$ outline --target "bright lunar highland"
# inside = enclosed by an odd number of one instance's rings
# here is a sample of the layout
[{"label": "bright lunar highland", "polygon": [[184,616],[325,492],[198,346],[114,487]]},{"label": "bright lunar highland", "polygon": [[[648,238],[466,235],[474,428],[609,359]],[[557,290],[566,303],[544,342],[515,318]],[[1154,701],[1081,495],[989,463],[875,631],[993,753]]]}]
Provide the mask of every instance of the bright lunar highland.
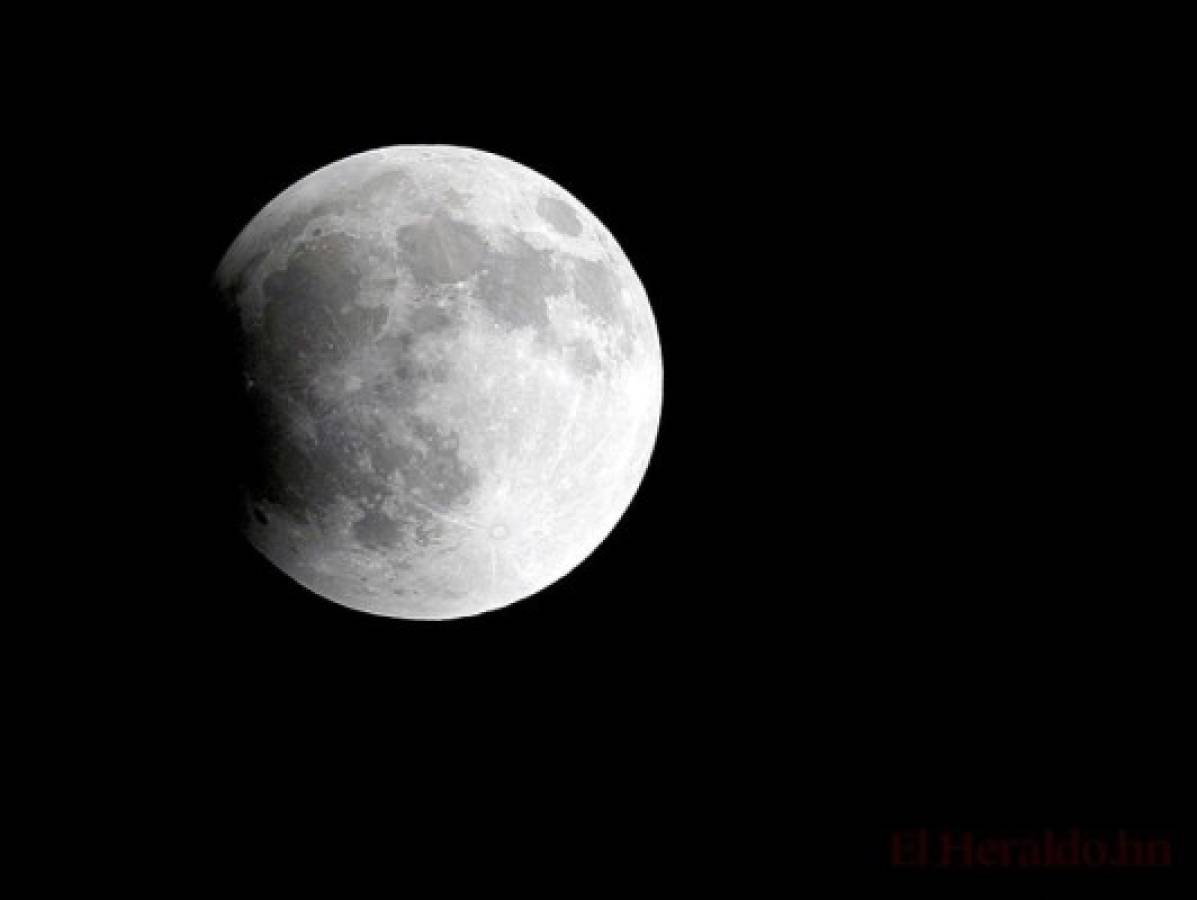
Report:
[{"label": "bright lunar highland", "polygon": [[322,597],[370,613],[412,619],[446,619],[485,612],[528,597],[566,575],[601,543],[625,512],[643,477],[656,439],[662,398],[662,361],[656,326],[644,289],[624,254],[605,227],[574,198],[546,178],[510,160],[481,151],[447,146],[398,146],[354,155],[314,172],[273,199],[234,240],[215,273],[220,296],[239,319],[244,384],[252,414],[251,463],[243,490],[248,541],[278,568]]}]

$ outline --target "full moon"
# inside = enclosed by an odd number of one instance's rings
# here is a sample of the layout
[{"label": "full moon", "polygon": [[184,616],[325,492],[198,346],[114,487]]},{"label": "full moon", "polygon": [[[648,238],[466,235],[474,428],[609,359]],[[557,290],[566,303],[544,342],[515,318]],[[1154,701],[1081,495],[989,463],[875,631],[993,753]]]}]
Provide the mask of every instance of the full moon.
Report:
[{"label": "full moon", "polygon": [[245,536],[268,560],[296,581],[329,600],[366,612],[405,619],[447,619],[483,613],[528,597],[567,575],[606,538],[628,507],[646,471],[657,433],[662,397],[662,361],[656,326],[643,286],[611,234],[578,200],[538,173],[505,158],[477,150],[443,146],[397,146],[358,154],[322,168],[283,191],[250,221],[222,258],[214,278],[221,299],[240,322],[240,361],[252,427],[243,492]]}]

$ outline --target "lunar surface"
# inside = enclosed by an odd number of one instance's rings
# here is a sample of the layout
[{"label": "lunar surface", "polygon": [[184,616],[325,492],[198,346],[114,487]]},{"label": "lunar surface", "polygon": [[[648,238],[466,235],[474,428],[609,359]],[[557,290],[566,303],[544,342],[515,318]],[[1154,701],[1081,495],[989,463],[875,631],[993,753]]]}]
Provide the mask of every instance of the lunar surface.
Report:
[{"label": "lunar surface", "polygon": [[662,394],[662,361],[654,318],[642,285],[612,235],[578,201],[548,179],[503,157],[453,146],[399,146],[349,156],[304,178],[269,203],[234,240],[215,273],[220,296],[239,319],[243,373],[254,433],[244,494],[246,537],[278,568],[314,592],[343,605],[376,614],[413,619],[448,619],[499,608],[539,591],[569,573],[603,541],[628,507],[645,473],[657,434]]}]

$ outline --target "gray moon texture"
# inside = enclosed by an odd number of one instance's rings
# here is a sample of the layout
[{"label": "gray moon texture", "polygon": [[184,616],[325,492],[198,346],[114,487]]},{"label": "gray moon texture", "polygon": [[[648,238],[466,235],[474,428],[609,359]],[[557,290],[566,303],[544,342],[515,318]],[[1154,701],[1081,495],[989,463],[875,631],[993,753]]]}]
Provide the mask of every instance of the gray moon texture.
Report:
[{"label": "gray moon texture", "polygon": [[218,292],[239,321],[243,381],[254,425],[254,476],[244,483],[245,534],[254,547],[290,577],[328,600],[365,612],[408,619],[451,619],[503,607],[546,588],[578,566],[610,534],[641,484],[656,440],[662,400],[662,359],[655,321],[644,288],[612,235],[581,203],[545,177],[497,154],[451,146],[394,146],[342,159],[298,181],[263,208],[233,242],[215,272]]}]

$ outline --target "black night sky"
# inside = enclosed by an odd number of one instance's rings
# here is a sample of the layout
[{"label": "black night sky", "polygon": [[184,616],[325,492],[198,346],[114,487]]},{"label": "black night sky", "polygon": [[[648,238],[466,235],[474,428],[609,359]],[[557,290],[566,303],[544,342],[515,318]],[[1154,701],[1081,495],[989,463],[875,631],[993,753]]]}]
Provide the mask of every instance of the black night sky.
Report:
[{"label": "black night sky", "polygon": [[[260,821],[330,815],[406,830],[411,809],[436,808],[421,830],[449,834],[444,846],[537,834],[537,847],[576,879],[619,885],[622,872],[651,872],[642,887],[712,882],[746,893],[774,867],[801,884],[806,870],[885,871],[891,830],[915,826],[1173,828],[1181,648],[1170,570],[1181,546],[1156,504],[1167,490],[1164,386],[1175,378],[1167,318],[1134,289],[1132,254],[1102,252],[1092,146],[1104,120],[1085,92],[1052,92],[1050,52],[1038,77],[1016,77],[968,49],[910,56],[874,33],[875,53],[844,37],[835,51],[808,35],[786,50],[707,25],[699,31],[627,32],[612,64],[607,34],[587,33],[566,56],[506,49],[507,65],[445,67],[437,41],[407,60],[356,50],[357,69],[339,68],[314,49],[303,67],[227,45],[223,61],[179,38],[98,67],[105,78],[77,85],[73,127],[107,164],[89,199],[102,210],[95,291],[122,309],[116,336],[104,339],[105,403],[92,428],[108,473],[96,488],[103,554],[89,576],[122,608],[101,651],[94,726],[160,748],[138,762],[165,786],[167,809],[205,808],[237,840],[256,840]],[[231,239],[269,199],[314,169],[364,149],[411,142],[469,145],[517,160],[567,188],[609,227],[643,280],[658,323],[666,371],[663,417],[654,458],[637,498],[610,538],[578,570],[540,594],[494,614],[442,623],[385,620],[344,609],[301,588],[252,551],[234,529],[230,348],[213,313],[207,280]],[[1093,90],[1108,99],[1113,87],[1094,73]]]}]

